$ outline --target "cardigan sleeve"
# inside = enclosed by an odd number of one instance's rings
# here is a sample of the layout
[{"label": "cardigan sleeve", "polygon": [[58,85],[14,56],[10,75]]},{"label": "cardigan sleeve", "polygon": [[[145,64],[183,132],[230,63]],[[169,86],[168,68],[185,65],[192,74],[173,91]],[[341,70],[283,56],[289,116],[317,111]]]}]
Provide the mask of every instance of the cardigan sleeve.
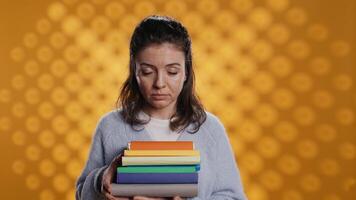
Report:
[{"label": "cardigan sleeve", "polygon": [[86,163],[85,167],[77,181],[76,186],[76,200],[80,200],[85,199],[85,200],[94,199],[103,199],[103,195],[101,193],[101,181],[102,175],[104,171],[107,167],[104,162],[104,153],[102,136],[102,132],[100,129],[100,122],[95,131],[92,141],[89,157]]},{"label": "cardigan sleeve", "polygon": [[[214,173],[215,178],[214,187],[212,194],[208,199],[215,200],[246,200],[247,198],[244,192],[239,172],[238,166],[237,166],[233,151],[230,144],[227,134],[223,125],[218,118],[214,116],[214,119],[211,125],[211,129],[216,143],[214,148],[215,152]],[[192,199],[195,200],[200,200],[199,196]]]}]

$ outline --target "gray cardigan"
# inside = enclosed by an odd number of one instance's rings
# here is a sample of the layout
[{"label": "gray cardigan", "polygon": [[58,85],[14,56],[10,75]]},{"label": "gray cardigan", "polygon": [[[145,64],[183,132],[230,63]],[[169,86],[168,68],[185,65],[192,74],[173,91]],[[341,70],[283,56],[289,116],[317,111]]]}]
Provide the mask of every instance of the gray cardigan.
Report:
[{"label": "gray cardigan", "polygon": [[[231,147],[224,127],[217,117],[207,111],[207,118],[200,128],[195,134],[191,134],[186,131],[192,128],[192,124],[179,136],[178,140],[185,141],[193,141],[196,149],[200,151],[201,161],[201,167],[198,178],[198,196],[190,199],[197,200],[205,200],[209,199],[222,200],[238,200],[247,199],[244,193],[239,173]],[[92,141],[89,157],[84,169],[77,181],[76,186],[76,199],[88,200],[97,199],[104,199],[99,190],[101,181],[102,173],[111,162],[113,158],[123,151],[127,146],[128,142],[135,140],[151,140],[143,126],[132,127],[123,121],[121,114],[121,110],[115,110],[103,116],[100,120],[95,131]]]}]

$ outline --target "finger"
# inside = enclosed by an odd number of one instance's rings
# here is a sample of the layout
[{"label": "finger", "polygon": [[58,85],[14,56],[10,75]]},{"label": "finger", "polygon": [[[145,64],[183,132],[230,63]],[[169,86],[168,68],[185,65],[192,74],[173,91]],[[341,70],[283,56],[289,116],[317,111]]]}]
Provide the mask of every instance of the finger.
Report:
[{"label": "finger", "polygon": [[112,200],[116,200],[116,198],[112,195],[106,192],[104,194],[106,199]]},{"label": "finger", "polygon": [[110,182],[109,185],[106,181],[103,185],[103,189],[105,193],[106,192],[110,194],[111,194],[111,186]]}]

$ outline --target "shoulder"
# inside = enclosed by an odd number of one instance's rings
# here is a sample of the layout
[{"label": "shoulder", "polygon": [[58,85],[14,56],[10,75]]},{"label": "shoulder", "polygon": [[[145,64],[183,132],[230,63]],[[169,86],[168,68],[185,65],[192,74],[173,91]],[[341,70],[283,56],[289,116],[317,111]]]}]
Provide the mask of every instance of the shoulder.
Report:
[{"label": "shoulder", "polygon": [[207,117],[205,122],[204,124],[211,129],[215,130],[218,129],[224,129],[223,123],[221,121],[217,116],[212,113],[211,113],[207,111],[205,111]]},{"label": "shoulder", "polygon": [[122,110],[120,109],[115,109],[102,115],[100,119],[99,120],[98,127],[101,129],[108,129],[114,127],[112,126],[118,127],[116,126],[123,127],[125,123],[122,117]]}]

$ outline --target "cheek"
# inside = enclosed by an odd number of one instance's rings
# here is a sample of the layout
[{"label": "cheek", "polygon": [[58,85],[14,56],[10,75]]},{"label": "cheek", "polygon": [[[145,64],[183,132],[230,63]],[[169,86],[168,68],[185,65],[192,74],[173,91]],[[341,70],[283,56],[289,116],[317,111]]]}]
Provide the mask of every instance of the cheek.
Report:
[{"label": "cheek", "polygon": [[136,76],[136,79],[141,92],[145,94],[149,92],[148,91],[150,90],[150,87],[151,89],[149,81],[146,80],[139,76]]}]

